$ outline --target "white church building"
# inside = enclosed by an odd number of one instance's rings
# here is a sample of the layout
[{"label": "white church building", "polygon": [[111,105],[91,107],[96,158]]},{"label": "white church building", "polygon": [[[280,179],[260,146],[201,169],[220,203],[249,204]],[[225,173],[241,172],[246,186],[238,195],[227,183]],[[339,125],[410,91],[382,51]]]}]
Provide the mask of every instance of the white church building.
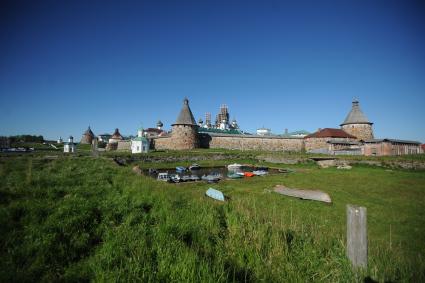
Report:
[{"label": "white church building", "polygon": [[71,135],[68,140],[68,142],[65,142],[64,145],[64,153],[75,153],[76,151],[76,145],[73,141],[73,137]]},{"label": "white church building", "polygon": [[133,154],[136,153],[147,153],[149,150],[149,140],[145,137],[143,135],[143,130],[142,128],[138,130],[138,134],[137,137],[132,139],[131,142],[131,151]]}]

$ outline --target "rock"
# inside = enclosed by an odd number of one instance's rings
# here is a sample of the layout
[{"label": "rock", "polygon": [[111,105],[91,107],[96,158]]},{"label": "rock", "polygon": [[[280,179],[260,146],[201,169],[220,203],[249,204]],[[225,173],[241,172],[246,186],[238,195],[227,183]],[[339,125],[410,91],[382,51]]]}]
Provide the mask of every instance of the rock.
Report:
[{"label": "rock", "polygon": [[138,165],[137,165],[133,167],[132,170],[132,171],[138,175],[142,175],[142,171]]}]

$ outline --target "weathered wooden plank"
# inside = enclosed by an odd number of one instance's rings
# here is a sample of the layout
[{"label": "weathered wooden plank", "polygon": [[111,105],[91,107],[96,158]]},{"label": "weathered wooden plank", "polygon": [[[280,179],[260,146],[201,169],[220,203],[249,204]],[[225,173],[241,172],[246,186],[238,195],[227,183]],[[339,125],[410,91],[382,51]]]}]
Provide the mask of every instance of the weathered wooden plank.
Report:
[{"label": "weathered wooden plank", "polygon": [[98,152],[98,142],[97,138],[94,138],[92,141],[91,148],[92,152],[92,156],[97,157],[98,157],[99,153]]},{"label": "weathered wooden plank", "polygon": [[348,204],[346,207],[347,215],[347,256],[350,260],[353,266],[357,268],[366,268],[367,266],[368,247],[367,238],[367,209],[364,207],[356,206]]},{"label": "weathered wooden plank", "polygon": [[330,197],[327,193],[317,190],[292,189],[281,185],[277,185],[274,189],[275,192],[288,196],[295,197],[303,199],[319,201],[329,203],[333,202],[332,201]]}]

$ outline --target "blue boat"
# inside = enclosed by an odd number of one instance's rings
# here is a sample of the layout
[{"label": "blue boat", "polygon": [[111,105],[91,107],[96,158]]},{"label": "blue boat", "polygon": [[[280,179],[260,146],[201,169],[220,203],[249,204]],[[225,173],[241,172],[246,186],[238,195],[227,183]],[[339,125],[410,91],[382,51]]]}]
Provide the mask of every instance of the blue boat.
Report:
[{"label": "blue boat", "polygon": [[242,175],[235,173],[228,173],[227,177],[231,179],[234,179],[243,178],[243,173]]},{"label": "blue boat", "polygon": [[225,201],[225,200],[224,196],[222,192],[214,189],[213,188],[210,188],[206,191],[206,195],[214,199],[221,201]]},{"label": "blue boat", "polygon": [[185,172],[187,169],[186,168],[182,166],[178,166],[177,168],[176,166],[176,171],[179,172]]}]

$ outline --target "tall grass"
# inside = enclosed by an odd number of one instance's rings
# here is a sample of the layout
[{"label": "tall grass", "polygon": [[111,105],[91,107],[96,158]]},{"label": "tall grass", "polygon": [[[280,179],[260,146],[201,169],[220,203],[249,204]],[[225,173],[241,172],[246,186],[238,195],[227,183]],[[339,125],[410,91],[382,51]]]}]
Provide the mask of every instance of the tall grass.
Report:
[{"label": "tall grass", "polygon": [[[361,281],[368,276],[377,281],[425,281],[425,273],[423,236],[425,232],[425,177],[422,172],[392,171],[369,167],[355,167],[350,171],[339,171],[335,169],[319,169],[312,165],[299,165],[297,173],[222,182],[215,186],[231,199],[225,203],[218,203],[205,197],[205,190],[210,186],[203,183],[170,184],[157,182],[152,178],[134,175],[129,167],[119,167],[107,159],[83,157],[63,157],[53,160],[35,156],[0,158],[0,257],[0,281],[112,281],[257,282],[350,282]],[[361,273],[354,273],[345,255],[345,206],[348,202],[368,207],[369,243],[369,268]],[[329,192],[334,201],[333,205],[298,200],[271,193],[270,189],[278,183],[292,187],[320,189]]]}]

